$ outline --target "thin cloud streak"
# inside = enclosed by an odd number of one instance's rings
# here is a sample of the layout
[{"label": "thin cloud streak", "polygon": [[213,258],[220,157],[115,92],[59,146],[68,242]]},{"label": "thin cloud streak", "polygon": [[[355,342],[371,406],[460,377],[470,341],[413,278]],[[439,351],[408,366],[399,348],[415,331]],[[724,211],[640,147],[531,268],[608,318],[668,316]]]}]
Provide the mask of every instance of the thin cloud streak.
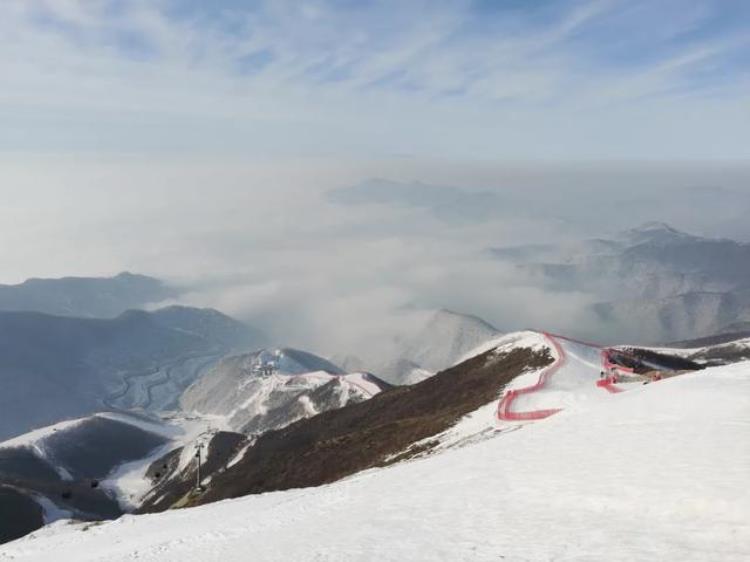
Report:
[{"label": "thin cloud streak", "polygon": [[[522,10],[480,14],[471,2],[411,3],[379,2],[341,6],[312,1],[301,11],[297,3],[259,2],[242,9],[214,6],[175,14],[173,2],[66,2],[7,2],[0,5],[0,29],[7,42],[0,56],[6,86],[0,93],[0,112],[6,125],[0,136],[0,150],[52,151],[103,150],[126,152],[248,152],[289,156],[331,154],[355,157],[398,153],[455,158],[680,158],[749,157],[746,133],[748,28],[730,22],[714,23],[722,7],[709,2],[691,1],[691,16],[668,33],[655,24],[667,16],[655,3],[610,1],[551,1],[540,15]],[[719,87],[696,78],[722,65],[736,78]],[[626,61],[606,54],[610,44],[634,54]],[[687,113],[694,116],[689,124],[680,118]],[[653,114],[662,120],[654,132]]]}]

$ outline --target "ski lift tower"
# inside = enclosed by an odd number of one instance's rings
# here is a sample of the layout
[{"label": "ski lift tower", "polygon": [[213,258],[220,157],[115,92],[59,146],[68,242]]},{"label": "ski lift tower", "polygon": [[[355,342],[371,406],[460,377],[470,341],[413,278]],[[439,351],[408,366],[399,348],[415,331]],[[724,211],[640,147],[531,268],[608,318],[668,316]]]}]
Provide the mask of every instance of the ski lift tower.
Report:
[{"label": "ski lift tower", "polygon": [[196,478],[195,491],[198,493],[205,491],[201,483],[201,472],[202,452],[204,445],[203,443],[199,443],[196,447],[195,457],[197,461],[197,467]]}]

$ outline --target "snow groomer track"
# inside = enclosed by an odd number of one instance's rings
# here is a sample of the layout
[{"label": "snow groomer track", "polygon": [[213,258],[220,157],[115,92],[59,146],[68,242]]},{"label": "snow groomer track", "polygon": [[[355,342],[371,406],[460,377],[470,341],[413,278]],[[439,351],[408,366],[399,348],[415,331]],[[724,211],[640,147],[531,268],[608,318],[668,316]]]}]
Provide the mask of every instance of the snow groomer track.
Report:
[{"label": "snow groomer track", "polygon": [[[540,335],[553,351],[554,362],[537,374],[522,375],[512,382],[500,401],[497,410],[497,419],[505,421],[530,421],[544,419],[566,408],[587,400],[602,399],[603,391],[610,393],[620,393],[626,388],[616,385],[612,373],[629,374],[633,371],[611,361],[609,348],[599,346],[595,344],[549,333],[543,331]],[[606,378],[601,377],[602,372],[606,374]]]}]

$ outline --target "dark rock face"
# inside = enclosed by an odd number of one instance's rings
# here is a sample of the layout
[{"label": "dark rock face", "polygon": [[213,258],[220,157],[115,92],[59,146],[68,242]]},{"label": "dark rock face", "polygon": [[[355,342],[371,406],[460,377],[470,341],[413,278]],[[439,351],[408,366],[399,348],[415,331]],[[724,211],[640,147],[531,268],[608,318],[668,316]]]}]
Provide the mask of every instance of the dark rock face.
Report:
[{"label": "dark rock face", "polygon": [[44,523],[42,509],[32,498],[10,487],[0,485],[0,544],[17,539],[41,527]]},{"label": "dark rock face", "polygon": [[704,366],[690,359],[666,353],[658,352],[653,350],[631,347],[621,347],[623,353],[613,352],[613,357],[617,363],[634,369],[636,373],[644,373],[655,370],[666,371],[694,371],[703,369]]}]

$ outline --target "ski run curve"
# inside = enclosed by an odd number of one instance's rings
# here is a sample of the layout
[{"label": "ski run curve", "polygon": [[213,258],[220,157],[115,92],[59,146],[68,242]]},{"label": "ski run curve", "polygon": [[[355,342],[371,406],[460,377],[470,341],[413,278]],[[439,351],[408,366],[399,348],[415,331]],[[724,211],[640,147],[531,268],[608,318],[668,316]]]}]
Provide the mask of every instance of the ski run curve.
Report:
[{"label": "ski run curve", "polygon": [[537,374],[529,374],[537,377],[533,383],[523,386],[529,375],[516,378],[499,401],[496,414],[498,419],[504,421],[530,421],[544,419],[559,412],[573,402],[595,398],[594,394],[601,389],[613,394],[623,392],[631,383],[621,386],[615,384],[618,374],[632,374],[633,370],[613,362],[609,348],[599,346],[595,344],[545,332],[540,332],[546,344],[552,350],[553,362]]}]

